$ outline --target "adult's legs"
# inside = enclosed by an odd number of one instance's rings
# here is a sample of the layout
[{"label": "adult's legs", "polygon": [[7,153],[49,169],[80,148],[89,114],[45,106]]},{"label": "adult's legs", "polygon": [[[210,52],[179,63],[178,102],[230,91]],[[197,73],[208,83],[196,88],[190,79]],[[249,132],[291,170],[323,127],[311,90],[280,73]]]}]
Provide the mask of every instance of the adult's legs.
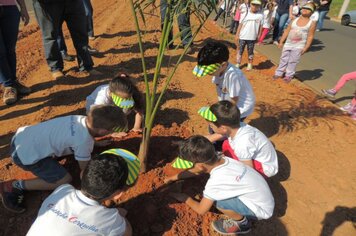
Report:
[{"label": "adult's legs", "polygon": [[185,13],[179,15],[177,21],[178,19],[179,32],[180,30],[181,36],[181,40],[184,47],[186,45],[192,41],[192,34],[190,22],[190,14],[189,10],[186,10]]},{"label": "adult's legs", "polygon": [[58,2],[44,3],[37,0],[33,0],[33,4],[35,15],[42,32],[42,36],[45,52],[45,56],[47,63],[50,68],[51,72],[59,71],[63,71],[63,62],[57,42],[58,37],[60,28],[63,21],[64,2],[60,1]]},{"label": "adult's legs", "polygon": [[289,15],[290,14],[286,13],[281,15],[277,14],[276,15],[275,22],[275,26],[273,34],[273,41],[278,41],[281,36],[283,32],[284,27],[286,23],[288,20]]},{"label": "adult's legs", "polygon": [[59,30],[59,34],[57,38],[57,41],[59,49],[61,53],[65,53],[67,52],[67,48],[64,37],[62,29],[62,24]]},{"label": "adult's legs", "polygon": [[317,24],[317,29],[321,30],[322,28],[323,30],[323,23],[326,16],[328,12],[329,11],[320,11],[319,14],[319,18]]},{"label": "adult's legs", "polygon": [[352,72],[351,72],[343,75],[338,81],[334,88],[334,89],[337,93],[346,83],[347,82],[351,80],[356,80],[356,71]]},{"label": "adult's legs", "polygon": [[299,62],[301,55],[302,49],[293,49],[295,50],[290,50],[290,54],[288,62],[286,69],[286,77],[291,78],[293,78],[294,75],[296,70],[296,67]]},{"label": "adult's legs", "polygon": [[77,53],[78,66],[80,71],[85,71],[83,70],[90,71],[93,67],[93,62],[88,50],[88,38],[86,24],[86,19],[83,2],[82,0],[65,0],[64,17],[71,35],[73,42],[75,48]]},{"label": "adult's legs", "polygon": [[[164,22],[168,8],[168,5],[167,0],[161,0],[160,2],[160,6],[161,22],[161,28],[163,29]],[[172,41],[173,37],[172,27],[171,29],[168,36],[168,43],[170,43]],[[166,16],[168,17],[172,17],[172,15],[170,14],[168,15]],[[170,44],[173,45],[173,42]]]},{"label": "adult's legs", "polygon": [[85,14],[87,18],[87,27],[88,37],[94,37],[94,33],[93,18],[93,8],[91,2],[91,0],[83,0],[84,7],[85,11]]},{"label": "adult's legs", "polygon": [[282,53],[280,59],[280,61],[278,67],[275,72],[275,75],[281,77],[285,73],[288,63],[291,51],[292,50],[284,49],[283,48]]},{"label": "adult's legs", "polygon": [[9,87],[13,86],[16,80],[16,47],[20,17],[19,9],[15,6],[0,6],[0,83],[5,87]]}]

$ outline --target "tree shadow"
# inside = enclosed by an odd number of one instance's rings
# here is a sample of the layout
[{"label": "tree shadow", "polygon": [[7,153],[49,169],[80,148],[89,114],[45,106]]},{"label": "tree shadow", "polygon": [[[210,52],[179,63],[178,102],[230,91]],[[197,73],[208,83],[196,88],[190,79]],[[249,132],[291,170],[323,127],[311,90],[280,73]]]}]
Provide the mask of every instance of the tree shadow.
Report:
[{"label": "tree shadow", "polygon": [[0,160],[1,160],[9,156],[10,156],[10,150],[9,146],[12,138],[14,136],[15,132],[10,132],[8,133],[0,136]]},{"label": "tree shadow", "polygon": [[293,132],[293,131],[307,128],[311,126],[316,126],[321,123],[326,125],[331,131],[334,127],[331,121],[337,121],[344,124],[346,126],[351,125],[343,117],[347,117],[339,108],[329,105],[327,100],[315,94],[311,91],[306,89],[299,94],[290,94],[291,98],[272,104],[261,102],[256,105],[255,109],[260,116],[261,117],[251,120],[249,124],[259,129],[268,137],[270,137],[278,133],[289,132]]},{"label": "tree shadow", "polygon": [[[336,99],[331,100],[332,103],[336,104],[342,101],[348,100],[352,100],[354,97],[355,96],[343,96],[345,97],[340,97]],[[329,96],[328,99],[330,99]]]},{"label": "tree shadow", "polygon": [[321,29],[321,31],[335,31],[335,29],[329,28],[325,28]]},{"label": "tree shadow", "polygon": [[302,82],[310,80],[314,80],[318,79],[323,76],[324,69],[316,69],[312,70],[305,70],[297,71],[295,75],[295,76],[298,80]]},{"label": "tree shadow", "polygon": [[354,227],[356,227],[356,207],[351,208],[344,206],[336,206],[334,210],[326,213],[324,218],[322,222],[323,226],[323,227],[320,234],[322,236],[329,236],[333,235],[336,228],[343,224],[345,222],[349,222],[353,223]]},{"label": "tree shadow", "polygon": [[262,61],[264,62],[260,62],[257,66],[256,64],[255,68],[261,70],[265,69],[269,69],[275,66],[272,62],[272,61],[268,59],[269,60]]},{"label": "tree shadow", "polygon": [[[129,37],[137,34],[137,32],[135,31],[121,31],[119,32],[111,34],[105,33],[98,35],[99,38],[103,38],[108,39],[118,37]],[[156,32],[160,30],[142,30],[141,33],[145,34],[150,33]]]}]

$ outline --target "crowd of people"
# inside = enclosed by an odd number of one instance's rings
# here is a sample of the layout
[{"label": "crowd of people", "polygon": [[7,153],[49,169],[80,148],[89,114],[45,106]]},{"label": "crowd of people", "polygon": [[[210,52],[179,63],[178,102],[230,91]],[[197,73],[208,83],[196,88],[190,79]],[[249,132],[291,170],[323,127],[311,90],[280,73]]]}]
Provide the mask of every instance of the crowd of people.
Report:
[{"label": "crowd of people", "polygon": [[[318,5],[313,2],[295,3],[290,0],[267,1],[258,0],[222,1],[215,21],[226,11],[231,11],[233,17],[230,32],[235,34],[239,46],[236,63],[229,62],[229,49],[225,44],[212,40],[206,43],[198,52],[196,65],[192,72],[196,77],[212,76],[212,83],[216,86],[217,100],[213,105],[201,107],[198,112],[209,127],[209,133],[190,137],[180,143],[178,156],[171,167],[182,169],[181,173],[165,177],[164,181],[166,185],[178,180],[199,176],[206,173],[210,175],[200,202],[184,193],[170,193],[175,199],[186,204],[199,214],[204,214],[214,205],[225,217],[212,222],[213,229],[222,235],[248,233],[252,227],[251,222],[272,217],[275,205],[274,198],[266,180],[278,173],[278,156],[272,143],[262,132],[243,122],[254,110],[256,99],[252,86],[240,68],[243,52],[247,45],[248,61],[247,70],[253,70],[254,43],[263,43],[270,29],[274,28],[272,37],[283,50],[280,62],[273,79],[283,78],[287,83],[293,78],[298,61],[311,45],[315,30],[322,29],[322,23],[325,13],[319,12],[318,24],[311,19]],[[27,235],[132,235],[132,228],[126,218],[126,209],[116,208],[116,202],[126,190],[134,185],[138,177],[141,163],[137,156],[127,150],[115,148],[93,155],[94,145],[105,146],[110,142],[98,138],[106,136],[119,137],[126,135],[129,129],[134,132],[142,132],[144,105],[143,95],[126,74],[119,74],[108,83],[97,88],[86,98],[86,114],[60,117],[37,124],[18,128],[10,143],[10,152],[13,163],[36,176],[32,179],[18,179],[0,183],[0,195],[5,209],[17,213],[23,213],[26,209],[24,202],[24,191],[54,190],[43,202],[36,219]],[[63,60],[74,60],[66,53],[61,24],[66,21],[76,50],[79,70],[94,76],[100,73],[94,69],[87,40],[95,38],[92,19],[93,9],[89,0],[75,0],[49,1],[33,0],[36,17],[42,33],[46,59],[53,78],[57,79],[63,76]],[[16,77],[16,56],[15,51],[20,15],[27,25],[29,18],[23,0],[16,0],[20,7],[19,11],[14,0],[0,0],[0,79],[5,88],[4,101],[8,105],[16,102],[18,93],[30,93],[30,89],[19,83]],[[70,184],[72,177],[56,158],[72,153],[80,167],[81,189],[76,189]],[[189,11],[179,16],[178,21],[182,35],[182,47],[189,47],[191,39]],[[346,82],[356,77],[354,72],[343,76],[335,88],[322,91],[329,96],[334,96]],[[356,97],[343,110],[355,115]],[[163,23],[168,3],[161,0],[161,18]],[[129,113],[134,113],[133,127],[128,127]],[[321,6],[329,5],[331,0],[320,1]],[[169,43],[173,37],[170,33]],[[169,48],[175,47],[170,43]]]}]

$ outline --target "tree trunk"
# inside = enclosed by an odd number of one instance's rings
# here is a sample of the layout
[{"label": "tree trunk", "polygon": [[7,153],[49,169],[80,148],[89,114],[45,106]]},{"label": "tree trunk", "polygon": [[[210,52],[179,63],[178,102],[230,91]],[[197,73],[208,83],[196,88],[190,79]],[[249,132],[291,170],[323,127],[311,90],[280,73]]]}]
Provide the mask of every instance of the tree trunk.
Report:
[{"label": "tree trunk", "polygon": [[147,161],[148,151],[150,140],[150,133],[152,133],[145,128],[143,134],[142,141],[141,141],[139,150],[138,157],[139,158],[141,163],[141,167],[140,172],[142,173],[146,172],[147,166]]}]

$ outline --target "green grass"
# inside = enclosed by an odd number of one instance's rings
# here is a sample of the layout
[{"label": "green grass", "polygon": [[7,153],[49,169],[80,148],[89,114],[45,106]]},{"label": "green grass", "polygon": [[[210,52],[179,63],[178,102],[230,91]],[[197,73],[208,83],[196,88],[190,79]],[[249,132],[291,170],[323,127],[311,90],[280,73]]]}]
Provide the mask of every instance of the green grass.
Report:
[{"label": "green grass", "polygon": [[[333,0],[331,4],[329,13],[327,14],[331,17],[337,17],[341,8],[342,4],[343,4],[344,0]],[[347,11],[354,10],[356,10],[356,0],[350,0],[350,2]]]}]

